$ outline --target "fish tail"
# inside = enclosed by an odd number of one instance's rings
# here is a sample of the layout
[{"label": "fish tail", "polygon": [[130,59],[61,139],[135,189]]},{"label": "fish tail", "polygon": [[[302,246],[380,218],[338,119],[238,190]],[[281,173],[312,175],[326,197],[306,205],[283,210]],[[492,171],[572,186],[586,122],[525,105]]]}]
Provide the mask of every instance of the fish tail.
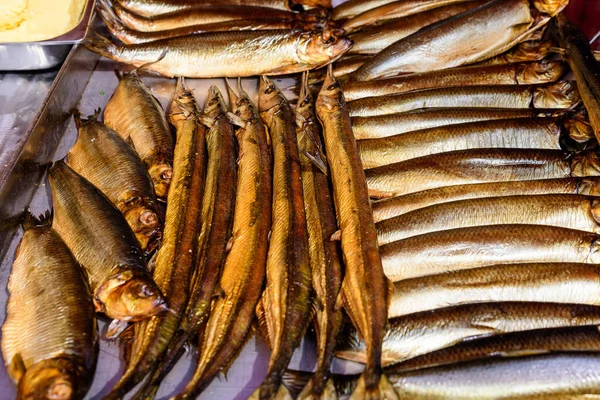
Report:
[{"label": "fish tail", "polygon": [[122,46],[120,46],[103,36],[92,30],[91,29],[89,35],[82,41],[82,45],[87,49],[101,56],[117,61],[121,61],[119,54],[122,49]]},{"label": "fish tail", "polygon": [[373,371],[367,368],[360,377],[356,386],[349,399],[350,400],[399,400],[399,397],[394,388],[387,378],[385,374],[381,373],[381,371]]},{"label": "fish tail", "polygon": [[338,395],[332,379],[322,375],[324,374],[315,373],[310,379],[298,396],[296,400],[334,400],[338,398]]},{"label": "fish tail", "polygon": [[102,0],[98,0],[96,4],[96,9],[101,18],[109,30],[114,34],[118,32],[122,32],[126,30],[125,26],[118,16],[116,14],[114,10],[107,2]]},{"label": "fish tail", "polygon": [[32,213],[29,209],[25,213],[24,218],[22,224],[24,230],[37,227],[48,227],[52,225],[53,216],[53,212],[51,210],[47,210],[42,214],[36,217]]}]

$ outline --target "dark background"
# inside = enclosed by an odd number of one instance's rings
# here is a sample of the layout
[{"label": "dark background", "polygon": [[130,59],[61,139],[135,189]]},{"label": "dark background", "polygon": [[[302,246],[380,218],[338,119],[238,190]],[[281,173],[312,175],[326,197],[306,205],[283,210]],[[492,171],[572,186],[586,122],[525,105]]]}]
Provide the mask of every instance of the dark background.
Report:
[{"label": "dark background", "polygon": [[[600,0],[570,0],[569,4],[564,11],[568,18],[580,26],[589,38],[592,38],[600,29]],[[600,38],[591,46],[595,49],[600,50]]]}]

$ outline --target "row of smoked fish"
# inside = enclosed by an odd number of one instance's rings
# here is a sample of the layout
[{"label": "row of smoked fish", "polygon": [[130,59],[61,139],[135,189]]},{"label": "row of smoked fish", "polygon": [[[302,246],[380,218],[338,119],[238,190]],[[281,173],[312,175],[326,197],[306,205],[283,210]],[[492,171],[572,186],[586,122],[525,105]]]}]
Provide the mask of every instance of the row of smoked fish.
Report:
[{"label": "row of smoked fish", "polygon": [[[490,398],[522,396],[576,396],[599,393],[600,306],[598,185],[600,181],[600,160],[597,151],[600,122],[598,65],[584,35],[559,14],[566,0],[400,0],[351,0],[330,10],[318,7],[305,11],[284,0],[253,0],[230,4],[176,0],[99,0],[97,9],[113,38],[94,33],[83,44],[94,52],[139,67],[131,73],[117,74],[120,83],[100,118],[100,111],[86,119],[75,113],[78,139],[66,158],[49,168],[54,211],[38,218],[27,216],[9,284],[10,295],[1,348],[20,398],[82,399],[91,383],[96,364],[98,340],[95,311],[114,319],[107,335],[121,342],[127,369],[105,399],[119,399],[138,385],[134,399],[154,398],[162,381],[191,341],[197,343],[198,361],[190,381],[173,399],[196,398],[218,374],[227,370],[257,325],[271,352],[266,378],[251,398],[333,398],[350,394],[352,398]],[[190,78],[260,76],[258,101],[228,85],[229,105],[214,86],[201,109],[181,77],[167,115],[137,74],[143,71]],[[316,336],[318,361],[315,372],[286,371],[290,358],[312,322]],[[314,70],[337,60],[330,68],[303,75],[295,109],[268,76]],[[366,364],[361,376],[330,375],[333,355]],[[328,6],[323,1],[304,6]]]}]

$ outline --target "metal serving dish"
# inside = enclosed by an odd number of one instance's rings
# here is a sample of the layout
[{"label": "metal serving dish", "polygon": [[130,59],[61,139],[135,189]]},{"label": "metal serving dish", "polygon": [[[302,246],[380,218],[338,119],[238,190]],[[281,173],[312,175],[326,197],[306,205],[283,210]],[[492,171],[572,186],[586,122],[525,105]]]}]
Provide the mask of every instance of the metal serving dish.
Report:
[{"label": "metal serving dish", "polygon": [[16,71],[39,70],[52,68],[62,64],[69,52],[73,44],[80,42],[86,35],[95,0],[87,0],[81,19],[75,28],[68,32],[55,38],[49,39],[44,41],[28,42],[20,42],[0,43],[0,71]]}]

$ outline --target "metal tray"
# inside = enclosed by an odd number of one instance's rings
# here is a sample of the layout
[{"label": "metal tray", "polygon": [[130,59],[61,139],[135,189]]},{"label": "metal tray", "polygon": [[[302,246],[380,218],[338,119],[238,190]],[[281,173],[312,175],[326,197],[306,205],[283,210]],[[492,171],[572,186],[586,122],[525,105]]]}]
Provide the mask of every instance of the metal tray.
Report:
[{"label": "metal tray", "polygon": [[[104,108],[118,83],[113,70],[130,70],[127,66],[102,58],[76,45],[63,66],[20,150],[14,152],[14,160],[10,166],[0,169],[0,272],[0,324],[4,322],[7,297],[6,286],[14,258],[14,253],[22,234],[18,225],[18,217],[28,206],[34,214],[41,213],[51,207],[51,197],[45,174],[49,163],[64,157],[76,139],[76,131],[70,110],[77,106],[83,114],[92,114],[95,108]],[[204,399],[246,399],[263,379],[268,365],[269,351],[261,338],[253,338],[244,348],[225,377],[216,378],[200,397]],[[123,366],[118,345],[102,340],[98,366],[93,384],[87,398],[98,399],[108,392],[122,374]],[[193,353],[182,358],[170,375],[164,380],[158,395],[158,399],[164,399],[181,389],[191,375],[195,362]],[[142,79],[165,108],[170,103],[175,87],[175,80],[143,75]],[[305,339],[293,357],[290,368],[312,370],[315,365],[315,351],[312,339]],[[199,103],[203,105],[210,85],[215,84],[226,94],[223,79],[189,79],[185,82],[194,92]],[[0,400],[15,399],[14,386],[6,374],[4,363],[0,360]],[[360,372],[360,365],[335,360],[333,368],[338,372]],[[244,88],[256,99],[257,78],[243,79]],[[108,321],[101,317],[99,323],[101,335],[105,331]],[[290,78],[278,82],[283,87],[292,83]]]},{"label": "metal tray", "polygon": [[71,49],[72,45],[79,42],[85,37],[90,19],[94,8],[95,0],[87,0],[81,19],[77,26],[70,31],[57,37],[43,41],[6,43],[0,43],[0,71],[15,71],[38,70],[53,68],[63,63],[68,54]]}]

